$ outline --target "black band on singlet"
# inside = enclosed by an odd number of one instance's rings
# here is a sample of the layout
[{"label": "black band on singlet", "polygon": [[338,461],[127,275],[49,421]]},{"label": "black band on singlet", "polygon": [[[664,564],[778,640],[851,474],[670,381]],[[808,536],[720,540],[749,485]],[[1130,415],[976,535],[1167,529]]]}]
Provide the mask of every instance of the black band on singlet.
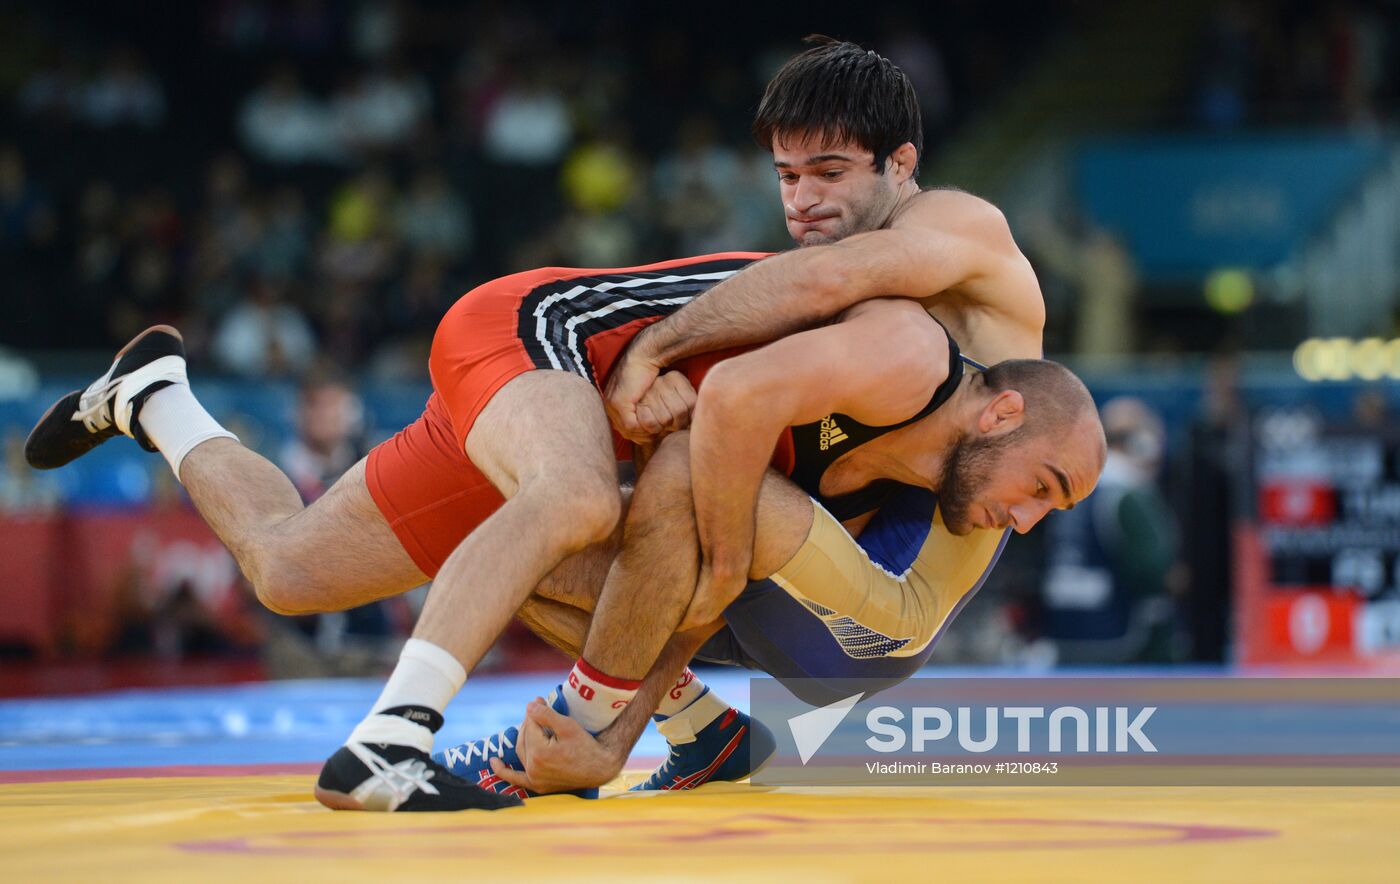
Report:
[{"label": "black band on singlet", "polygon": [[820,421],[793,427],[794,465],[790,478],[839,521],[845,521],[876,509],[898,490],[906,486],[894,480],[878,480],[847,494],[827,496],[820,492],[821,478],[833,462],[860,445],[926,417],[945,403],[960,384],[964,374],[964,362],[958,344],[944,328],[949,344],[948,377],[938,386],[929,402],[914,415],[897,423],[884,426],[868,426],[844,414],[833,413]]},{"label": "black band on singlet", "polygon": [[517,334],[537,368],[570,371],[598,384],[588,353],[587,340],[597,334],[638,320],[668,316],[713,286],[753,262],[747,258],[727,258],[680,265],[661,270],[631,270],[620,273],[592,276],[577,276],[545,283],[526,294],[519,308]]}]

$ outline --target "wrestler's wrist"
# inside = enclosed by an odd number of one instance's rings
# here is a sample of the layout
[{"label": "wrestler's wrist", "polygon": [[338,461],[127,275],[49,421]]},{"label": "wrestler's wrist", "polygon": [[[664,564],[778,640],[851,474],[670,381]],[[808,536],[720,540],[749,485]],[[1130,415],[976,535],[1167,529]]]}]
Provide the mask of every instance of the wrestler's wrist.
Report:
[{"label": "wrestler's wrist", "polygon": [[596,739],[607,755],[615,768],[615,772],[620,772],[628,758],[635,740],[628,740],[615,728],[609,728],[598,735]]},{"label": "wrestler's wrist", "polygon": [[625,355],[628,359],[651,367],[658,372],[668,366],[666,354],[666,339],[664,321],[648,325],[634,338]]}]

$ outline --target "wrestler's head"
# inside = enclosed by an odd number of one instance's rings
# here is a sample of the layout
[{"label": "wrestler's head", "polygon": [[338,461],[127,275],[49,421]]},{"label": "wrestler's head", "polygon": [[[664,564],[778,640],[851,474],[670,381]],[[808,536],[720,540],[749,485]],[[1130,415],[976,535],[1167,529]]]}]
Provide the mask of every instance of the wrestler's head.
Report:
[{"label": "wrestler's head", "polygon": [[902,193],[917,192],[916,174],[923,143],[921,116],[914,88],[905,74],[886,58],[853,44],[815,36],[806,39],[815,46],[787,61],[768,84],[751,129],[757,144],[773,153],[788,230],[798,245],[824,244],[887,225]]},{"label": "wrestler's head", "polygon": [[1062,365],[1044,360],[1009,360],[968,379],[978,407],[971,426],[965,429],[945,460],[938,490],[940,509],[947,529],[958,536],[977,528],[1010,528],[1025,534],[1052,509],[1068,509],[1087,496],[1098,481],[1106,454],[1105,435],[1093,402],[1083,383]]}]

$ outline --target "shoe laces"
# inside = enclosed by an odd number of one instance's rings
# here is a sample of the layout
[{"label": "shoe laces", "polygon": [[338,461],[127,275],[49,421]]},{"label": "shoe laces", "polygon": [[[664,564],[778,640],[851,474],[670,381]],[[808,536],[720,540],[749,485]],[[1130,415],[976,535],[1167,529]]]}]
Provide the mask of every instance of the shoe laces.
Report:
[{"label": "shoe laces", "polygon": [[488,762],[489,758],[502,756],[506,751],[514,749],[514,742],[509,733],[513,728],[508,728],[500,731],[493,737],[488,737],[465,745],[464,762],[470,764],[474,756],[479,755],[483,762]]},{"label": "shoe laces", "polygon": [[75,421],[81,421],[89,433],[96,433],[111,427],[113,423],[112,399],[121,379],[113,379],[98,387],[89,389],[80,397],[79,404],[71,419]]},{"label": "shoe laces", "polygon": [[680,749],[676,745],[668,743],[669,751],[666,759],[656,770],[653,775],[653,778],[660,777],[664,777],[668,775],[673,765],[679,763],[680,759]]},{"label": "shoe laces", "polygon": [[431,795],[441,794],[430,782],[436,774],[422,759],[408,758],[392,765],[372,750],[355,744],[350,744],[351,751],[371,770],[372,778],[390,790],[395,798],[395,806],[400,805],[419,790]]}]

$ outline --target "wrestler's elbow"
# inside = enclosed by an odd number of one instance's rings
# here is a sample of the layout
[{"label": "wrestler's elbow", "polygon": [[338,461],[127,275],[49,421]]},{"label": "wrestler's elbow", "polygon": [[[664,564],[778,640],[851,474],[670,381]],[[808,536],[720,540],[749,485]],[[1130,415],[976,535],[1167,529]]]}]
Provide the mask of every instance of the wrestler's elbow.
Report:
[{"label": "wrestler's elbow", "polygon": [[728,419],[746,412],[759,404],[763,393],[763,383],[753,372],[744,370],[748,362],[742,356],[720,362],[708,373],[697,395],[696,413],[703,413],[711,421]]}]

